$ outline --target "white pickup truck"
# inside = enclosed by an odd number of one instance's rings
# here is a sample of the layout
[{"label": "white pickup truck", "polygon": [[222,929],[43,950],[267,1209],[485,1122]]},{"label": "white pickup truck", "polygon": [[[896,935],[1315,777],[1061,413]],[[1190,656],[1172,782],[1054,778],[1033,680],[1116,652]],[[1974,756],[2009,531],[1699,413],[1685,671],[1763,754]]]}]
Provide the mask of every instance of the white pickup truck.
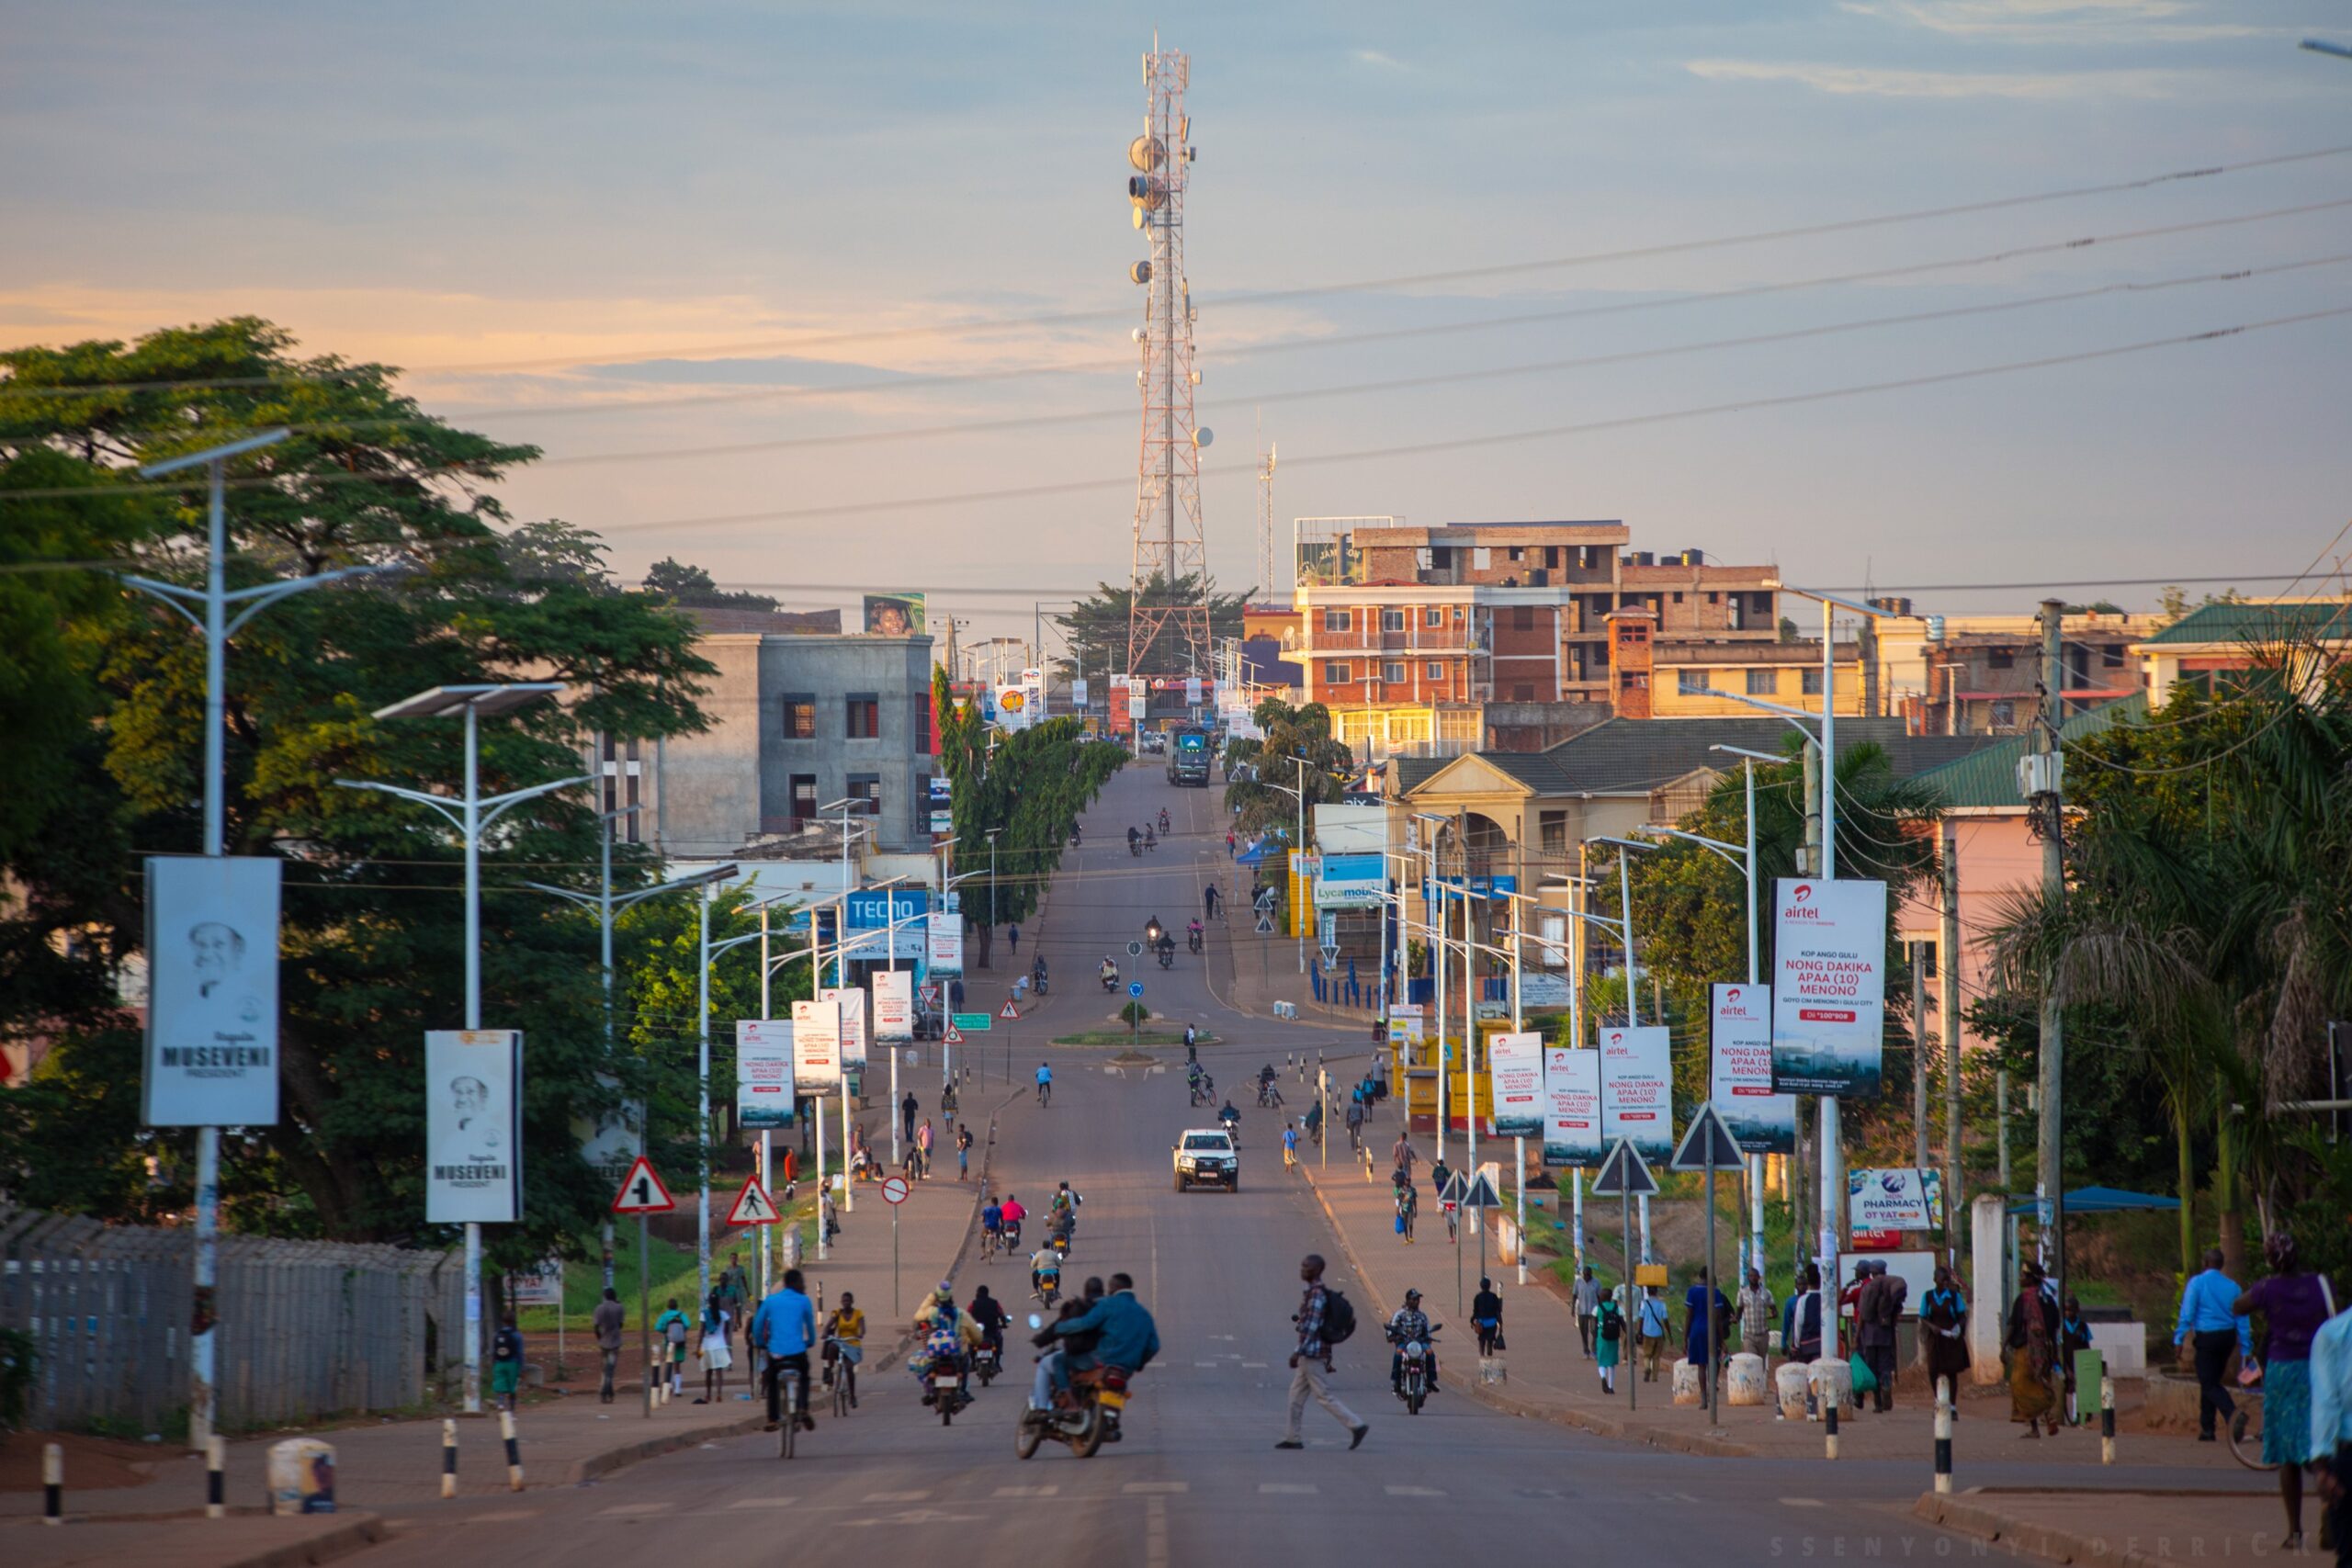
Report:
[{"label": "white pickup truck", "polygon": [[1232,1136],[1221,1126],[1186,1130],[1172,1147],[1174,1190],[1180,1193],[1198,1184],[1221,1185],[1230,1191],[1238,1191],[1238,1154]]}]

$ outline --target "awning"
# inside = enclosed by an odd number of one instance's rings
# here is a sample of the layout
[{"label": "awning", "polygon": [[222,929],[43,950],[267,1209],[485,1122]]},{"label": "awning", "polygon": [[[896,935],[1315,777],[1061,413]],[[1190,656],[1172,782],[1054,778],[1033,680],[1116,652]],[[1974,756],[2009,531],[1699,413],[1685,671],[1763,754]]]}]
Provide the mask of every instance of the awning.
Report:
[{"label": "awning", "polygon": [[[2070,1217],[2075,1215],[2143,1211],[2177,1211],[2181,1206],[2177,1199],[2094,1186],[2067,1192],[2064,1197],[2065,1211]],[[2029,1199],[2011,1204],[2007,1212],[2012,1214],[2034,1214],[2038,1209],[2036,1200]]]}]

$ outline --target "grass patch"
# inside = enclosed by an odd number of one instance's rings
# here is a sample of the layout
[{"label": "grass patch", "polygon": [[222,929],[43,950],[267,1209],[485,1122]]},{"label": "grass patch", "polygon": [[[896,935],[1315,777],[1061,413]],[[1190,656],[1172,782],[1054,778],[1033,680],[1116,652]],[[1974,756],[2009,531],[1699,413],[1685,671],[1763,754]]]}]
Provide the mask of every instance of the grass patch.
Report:
[{"label": "grass patch", "polygon": [[[1057,1046],[1150,1046],[1181,1048],[1183,1043],[1182,1033],[1147,1030],[1134,1032],[1125,1030],[1097,1030],[1080,1032],[1053,1038],[1051,1043]],[[1198,1047],[1222,1043],[1220,1037],[1205,1032],[1196,1032],[1195,1043]]]}]

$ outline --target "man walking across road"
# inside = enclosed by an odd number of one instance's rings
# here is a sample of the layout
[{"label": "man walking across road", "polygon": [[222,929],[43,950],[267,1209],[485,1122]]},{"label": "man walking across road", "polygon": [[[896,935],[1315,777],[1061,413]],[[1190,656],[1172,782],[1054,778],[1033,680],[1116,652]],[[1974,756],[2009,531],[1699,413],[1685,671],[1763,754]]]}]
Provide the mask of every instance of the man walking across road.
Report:
[{"label": "man walking across road", "polygon": [[1343,1323],[1332,1305],[1337,1296],[1322,1284],[1326,1260],[1312,1253],[1302,1259],[1299,1275],[1305,1286],[1301,1308],[1294,1318],[1298,1333],[1297,1346],[1287,1360],[1295,1374],[1289,1390],[1287,1423],[1284,1437],[1274,1446],[1280,1450],[1302,1450],[1301,1424],[1305,1407],[1310,1396],[1351,1432],[1351,1450],[1361,1445],[1370,1427],[1331,1393],[1329,1383],[1332,1347],[1353,1332],[1352,1311],[1346,1312]]},{"label": "man walking across road", "polygon": [[592,1318],[592,1326],[601,1362],[599,1394],[600,1403],[608,1404],[614,1402],[617,1361],[622,1348],[626,1314],[614,1288],[606,1287]]},{"label": "man walking across road", "polygon": [[910,1089],[905,1096],[899,1106],[904,1143],[911,1143],[915,1134],[916,1121],[919,1111],[919,1102]]},{"label": "man walking across road", "polygon": [[2200,1392],[2199,1441],[2215,1442],[2215,1415],[2233,1424],[2236,1414],[2235,1402],[2223,1382],[2230,1352],[2236,1348],[2242,1359],[2251,1355],[2250,1319],[2231,1312],[2241,1288],[2222,1271],[2223,1252],[2216,1247],[2204,1253],[2204,1270],[2188,1280],[2182,1292],[2175,1336],[2176,1348],[2188,1343]]},{"label": "man walking across road", "polygon": [[1595,1334],[1601,1296],[1592,1268],[1588,1265],[1575,1281],[1572,1295],[1573,1308],[1578,1328],[1584,1357],[1591,1359],[1595,1353]]}]

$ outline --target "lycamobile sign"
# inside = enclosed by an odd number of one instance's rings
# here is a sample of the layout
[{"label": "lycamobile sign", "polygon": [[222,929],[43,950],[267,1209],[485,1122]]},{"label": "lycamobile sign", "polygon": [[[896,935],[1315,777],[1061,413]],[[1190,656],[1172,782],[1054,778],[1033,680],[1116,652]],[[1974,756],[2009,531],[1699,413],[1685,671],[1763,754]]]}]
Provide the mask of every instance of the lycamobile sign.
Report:
[{"label": "lycamobile sign", "polygon": [[1772,1081],[1776,1091],[1866,1098],[1881,1092],[1887,889],[1883,882],[1781,879],[1775,886],[1776,972],[1772,1020]]}]

